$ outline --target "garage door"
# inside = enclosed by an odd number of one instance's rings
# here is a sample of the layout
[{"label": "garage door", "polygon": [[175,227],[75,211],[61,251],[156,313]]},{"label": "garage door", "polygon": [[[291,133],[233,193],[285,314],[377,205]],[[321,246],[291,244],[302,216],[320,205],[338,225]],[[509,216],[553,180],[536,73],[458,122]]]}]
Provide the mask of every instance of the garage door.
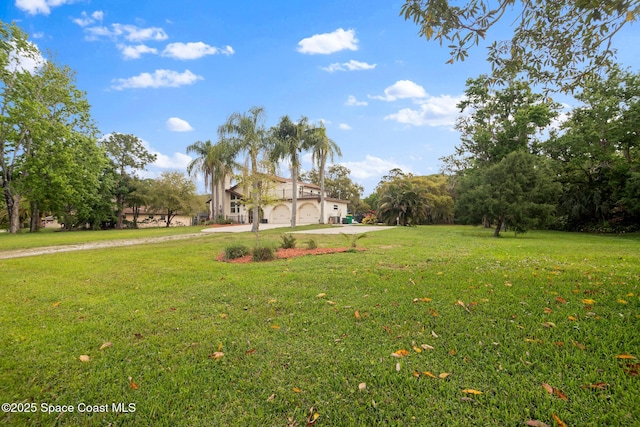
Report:
[{"label": "garage door", "polygon": [[290,217],[289,208],[285,205],[278,205],[272,210],[271,218],[269,222],[276,224],[286,224],[290,223]]},{"label": "garage door", "polygon": [[319,221],[319,211],[316,205],[308,203],[299,206],[298,221],[301,224],[317,224]]}]

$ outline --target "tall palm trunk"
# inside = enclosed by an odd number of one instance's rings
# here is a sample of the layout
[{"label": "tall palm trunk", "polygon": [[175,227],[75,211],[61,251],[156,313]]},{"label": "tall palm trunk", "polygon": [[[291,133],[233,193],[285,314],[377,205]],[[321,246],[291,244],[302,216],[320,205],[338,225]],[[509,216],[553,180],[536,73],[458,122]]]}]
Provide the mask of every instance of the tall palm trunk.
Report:
[{"label": "tall palm trunk", "polygon": [[319,224],[325,224],[325,188],[324,177],[325,173],[324,173],[326,158],[321,160],[321,164],[319,169],[319,173],[321,192],[320,199],[321,203]]},{"label": "tall palm trunk", "polygon": [[291,228],[296,227],[297,211],[297,177],[298,171],[297,165],[292,165],[291,169],[292,175],[292,203],[291,224]]}]

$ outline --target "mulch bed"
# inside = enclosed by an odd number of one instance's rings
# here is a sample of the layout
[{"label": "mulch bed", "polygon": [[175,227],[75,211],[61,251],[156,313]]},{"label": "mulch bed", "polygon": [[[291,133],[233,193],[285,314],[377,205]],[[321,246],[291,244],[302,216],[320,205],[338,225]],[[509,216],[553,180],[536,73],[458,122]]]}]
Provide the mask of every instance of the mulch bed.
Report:
[{"label": "mulch bed", "polygon": [[[334,253],[346,252],[355,249],[349,247],[337,247],[335,248],[327,248],[305,249],[300,248],[278,249],[275,254],[277,259],[283,259],[292,258],[309,255],[318,255]],[[221,253],[216,259],[218,261],[233,263],[252,263],[252,255],[250,255],[230,260],[225,260],[225,254]],[[354,248],[357,250],[364,250],[364,248]]]}]

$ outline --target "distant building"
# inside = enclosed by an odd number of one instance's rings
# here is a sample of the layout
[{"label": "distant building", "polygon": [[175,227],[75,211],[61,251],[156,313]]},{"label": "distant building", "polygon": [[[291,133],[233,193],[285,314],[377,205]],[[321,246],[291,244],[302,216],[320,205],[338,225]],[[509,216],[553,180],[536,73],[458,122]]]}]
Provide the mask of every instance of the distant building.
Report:
[{"label": "distant building", "polygon": [[[276,183],[272,196],[279,200],[274,204],[263,208],[260,217],[261,222],[276,224],[287,224],[291,223],[292,205],[292,180],[274,176]],[[321,191],[319,186],[312,184],[298,182],[297,189],[297,213],[296,224],[316,224],[320,223],[321,207]],[[243,189],[240,185],[235,185],[225,189],[223,202],[224,206],[220,207],[226,219],[239,223],[249,223],[253,221],[251,209],[247,209],[241,200],[244,198]],[[334,198],[325,197],[325,216],[324,223],[339,223],[347,214],[348,201]],[[212,200],[208,200],[209,205]]]}]

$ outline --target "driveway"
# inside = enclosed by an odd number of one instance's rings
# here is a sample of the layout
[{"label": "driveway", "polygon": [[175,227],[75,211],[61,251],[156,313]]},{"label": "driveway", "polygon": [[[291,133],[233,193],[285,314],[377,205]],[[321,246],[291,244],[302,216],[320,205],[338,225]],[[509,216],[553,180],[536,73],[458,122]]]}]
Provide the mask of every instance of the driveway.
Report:
[{"label": "driveway", "polygon": [[[287,231],[288,233],[297,234],[338,234],[342,233],[347,234],[359,234],[372,231],[380,231],[394,228],[392,227],[351,224],[349,225],[334,225],[329,228],[321,228],[313,230],[293,231]],[[204,229],[201,232],[208,233],[233,232],[251,232],[251,224],[243,224],[241,225],[234,225],[213,227]],[[260,224],[259,231],[278,228],[290,228],[289,224]]]}]

